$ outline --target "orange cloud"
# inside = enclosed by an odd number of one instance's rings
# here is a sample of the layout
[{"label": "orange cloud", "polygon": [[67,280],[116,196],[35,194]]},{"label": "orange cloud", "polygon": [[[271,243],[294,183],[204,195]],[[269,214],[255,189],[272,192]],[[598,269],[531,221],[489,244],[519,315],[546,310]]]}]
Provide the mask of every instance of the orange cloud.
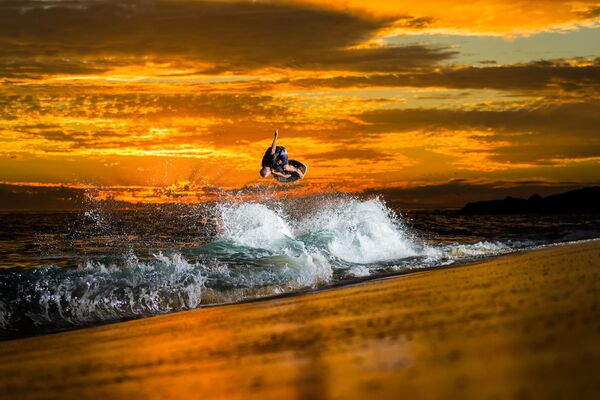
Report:
[{"label": "orange cloud", "polygon": [[358,0],[298,0],[293,3],[313,4],[320,7],[326,6],[336,10],[350,10],[380,17],[395,18],[396,22],[387,32],[405,33],[428,31],[443,33],[454,33],[497,34],[505,35],[526,34],[554,29],[570,29],[582,25],[591,25],[599,20],[600,2],[593,0],[574,1],[564,0],[542,0],[533,2],[526,0],[438,0],[415,2],[399,2],[383,0],[364,1]]},{"label": "orange cloud", "polygon": [[302,185],[275,188],[303,193],[331,190],[358,191],[365,189],[445,182],[455,177],[516,180],[529,178],[594,180],[600,149],[597,134],[600,94],[600,68],[594,54],[563,60],[546,60],[510,65],[453,65],[458,49],[453,43],[435,46],[424,43],[399,46],[385,45],[385,35],[457,32],[461,34],[512,35],[593,24],[598,15],[597,1],[439,1],[415,3],[339,1],[224,2],[167,1],[123,3],[115,0],[91,1],[25,1],[0,3],[0,180],[19,182],[30,181],[99,187],[98,197],[130,202],[193,202],[242,190],[255,194],[271,181],[259,181],[257,165],[275,127],[281,128],[281,144],[287,146],[290,156],[310,163],[310,173]]}]

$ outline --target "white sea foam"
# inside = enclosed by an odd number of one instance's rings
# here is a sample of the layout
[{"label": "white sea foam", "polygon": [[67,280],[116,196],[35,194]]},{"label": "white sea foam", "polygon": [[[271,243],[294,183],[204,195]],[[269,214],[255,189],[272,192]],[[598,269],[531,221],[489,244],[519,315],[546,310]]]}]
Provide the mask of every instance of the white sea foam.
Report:
[{"label": "white sea foam", "polygon": [[267,249],[271,248],[278,242],[285,238],[292,238],[293,235],[287,223],[277,211],[273,210],[262,204],[256,203],[234,203],[219,205],[218,209],[222,232],[221,237],[240,245],[256,248],[262,248]]},{"label": "white sea foam", "polygon": [[289,276],[291,282],[293,282],[292,287],[306,287],[313,286],[318,283],[325,283],[330,281],[333,274],[333,270],[331,265],[325,257],[319,254],[303,254],[293,259],[296,261],[285,265],[284,273]]},{"label": "white sea foam", "polygon": [[466,244],[453,244],[440,246],[440,256],[447,258],[458,260],[475,257],[499,255],[512,251],[512,247],[500,242],[481,241],[476,243]]},{"label": "white sea foam", "polygon": [[231,242],[235,244],[252,248],[270,250],[269,255],[260,260],[259,264],[274,267],[273,273],[278,274],[285,281],[285,285],[292,287],[312,286],[320,282],[327,282],[332,278],[333,272],[331,264],[321,253],[314,249],[307,248],[303,242],[296,240],[292,228],[281,210],[269,208],[265,205],[257,203],[235,203],[219,206],[221,233],[220,238]]},{"label": "white sea foam", "polygon": [[[0,331],[11,331],[22,325],[35,325],[54,329],[194,308],[203,304],[202,292],[210,293],[208,302],[227,302],[330,283],[338,277],[364,277],[374,273],[416,269],[509,252],[514,248],[504,243],[486,241],[470,244],[425,244],[414,237],[402,221],[377,198],[365,201],[352,198],[339,198],[317,203],[306,212],[287,213],[272,203],[246,202],[221,204],[216,206],[218,234],[211,243],[196,249],[194,256],[185,257],[177,252],[167,255],[159,252],[151,259],[140,260],[132,253],[111,262],[90,260],[78,269],[50,267],[8,272],[6,276],[0,275],[0,285],[11,290],[0,294]],[[17,287],[12,282],[22,282]]]},{"label": "white sea foam", "polygon": [[1,300],[0,301],[0,330],[7,330],[10,326],[10,320],[11,314],[8,308],[5,303]]},{"label": "white sea foam", "polygon": [[402,225],[379,199],[364,201],[348,199],[323,206],[296,221],[289,222],[283,212],[258,203],[229,204],[220,206],[221,237],[240,245],[274,250],[278,248],[282,239],[293,239],[302,235],[322,233],[320,237],[323,242],[317,245],[327,249],[330,254],[344,261],[355,263],[368,263],[405,258],[418,255],[421,250],[409,235],[407,229]]},{"label": "white sea foam", "polygon": [[35,325],[42,325],[51,321],[66,324],[78,324],[159,313],[182,309],[196,308],[200,303],[202,287],[205,280],[197,267],[190,264],[179,255],[168,257],[158,253],[153,262],[141,262],[133,256],[128,257],[124,265],[116,266],[90,261],[77,271],[64,271],[60,268],[48,269],[46,274],[38,274],[33,285],[19,294],[36,303],[27,310],[28,316]]},{"label": "white sea foam", "polygon": [[418,255],[419,251],[413,239],[410,238],[405,227],[400,223],[386,206],[378,199],[363,201],[351,199],[328,204],[298,222],[297,230],[302,233],[318,231],[323,232],[328,239],[326,247],[331,255],[348,262],[362,264],[406,258]]}]

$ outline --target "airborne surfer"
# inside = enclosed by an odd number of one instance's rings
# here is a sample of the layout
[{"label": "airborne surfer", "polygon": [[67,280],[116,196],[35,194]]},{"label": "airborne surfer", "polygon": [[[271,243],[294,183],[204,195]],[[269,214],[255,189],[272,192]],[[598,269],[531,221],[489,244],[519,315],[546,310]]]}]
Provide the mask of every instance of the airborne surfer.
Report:
[{"label": "airborne surfer", "polygon": [[260,172],[261,177],[265,178],[272,174],[275,179],[284,182],[290,182],[303,179],[307,168],[304,164],[294,160],[288,160],[288,156],[286,148],[282,146],[277,146],[276,142],[278,138],[278,130],[276,129],[274,134],[274,138],[271,146],[266,151],[262,159],[262,168]]}]

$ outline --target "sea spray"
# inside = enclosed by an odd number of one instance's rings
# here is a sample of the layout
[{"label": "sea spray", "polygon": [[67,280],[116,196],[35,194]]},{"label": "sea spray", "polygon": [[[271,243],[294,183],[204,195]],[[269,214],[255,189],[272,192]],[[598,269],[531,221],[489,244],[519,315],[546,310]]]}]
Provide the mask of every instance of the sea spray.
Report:
[{"label": "sea spray", "polygon": [[239,245],[246,246],[253,248],[263,248],[267,249],[271,248],[276,244],[287,238],[293,238],[293,235],[287,223],[280,213],[269,208],[265,205],[257,203],[227,203],[217,205],[218,219],[221,228],[220,237],[222,239],[228,240]]},{"label": "sea spray", "polygon": [[[276,284],[290,288],[309,287],[321,283],[327,283],[332,277],[333,272],[331,264],[316,248],[296,239],[292,227],[283,211],[279,207],[270,208],[266,205],[258,203],[228,203],[218,205],[218,214],[220,230],[217,241],[228,243],[235,246],[228,247],[240,246],[239,250],[244,251],[256,269],[267,269],[272,272],[272,277],[278,277],[262,284]],[[247,275],[254,275],[251,269],[246,269]],[[266,249],[267,253],[259,252]]]},{"label": "sea spray", "polygon": [[416,256],[420,250],[406,228],[390,210],[378,198],[364,201],[351,198],[346,200],[327,204],[298,222],[296,229],[297,234],[306,234],[319,235],[326,241],[322,244],[332,256],[351,263],[367,264]]},{"label": "sea spray", "polygon": [[[130,210],[124,213],[114,210],[99,217],[84,216],[94,227],[82,226],[72,241],[82,248],[86,242],[90,251],[79,254],[79,267],[52,266],[0,269],[0,334],[7,335],[44,332],[196,308],[202,305],[234,302],[302,289],[319,287],[341,280],[439,265],[512,251],[510,246],[497,242],[459,243],[426,243],[415,235],[409,227],[378,198],[363,200],[348,196],[282,202],[238,201],[199,207],[197,212],[186,208],[180,219],[175,209],[167,209],[170,220],[163,214],[154,215],[146,209],[142,215]],[[207,237],[196,245],[186,229],[186,246],[172,248],[171,222],[184,222],[200,232]],[[144,221],[143,216],[151,218],[147,225],[142,225],[136,242],[128,243],[136,231],[119,220],[120,215],[135,221]],[[196,226],[197,218],[206,221]],[[158,228],[158,235],[150,236]]]},{"label": "sea spray", "polygon": [[89,260],[82,268],[72,269],[52,266],[32,269],[13,269],[3,272],[0,276],[0,285],[2,292],[0,319],[4,321],[2,325],[4,331],[19,329],[34,331],[49,328],[56,329],[155,314],[178,310],[195,308],[200,304],[201,292],[205,279],[199,265],[190,264],[179,255],[168,257],[157,253],[154,262],[149,263],[141,262],[131,255],[120,265],[107,265]]}]

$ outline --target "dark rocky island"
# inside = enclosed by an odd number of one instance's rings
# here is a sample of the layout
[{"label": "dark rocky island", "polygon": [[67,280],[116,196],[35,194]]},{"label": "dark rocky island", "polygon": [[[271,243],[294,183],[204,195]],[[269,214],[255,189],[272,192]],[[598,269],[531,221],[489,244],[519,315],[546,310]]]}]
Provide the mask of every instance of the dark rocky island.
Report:
[{"label": "dark rocky island", "polygon": [[535,194],[527,199],[515,198],[509,196],[502,200],[483,201],[468,203],[459,211],[460,214],[467,215],[530,214],[575,213],[600,213],[600,185],[545,197]]}]

